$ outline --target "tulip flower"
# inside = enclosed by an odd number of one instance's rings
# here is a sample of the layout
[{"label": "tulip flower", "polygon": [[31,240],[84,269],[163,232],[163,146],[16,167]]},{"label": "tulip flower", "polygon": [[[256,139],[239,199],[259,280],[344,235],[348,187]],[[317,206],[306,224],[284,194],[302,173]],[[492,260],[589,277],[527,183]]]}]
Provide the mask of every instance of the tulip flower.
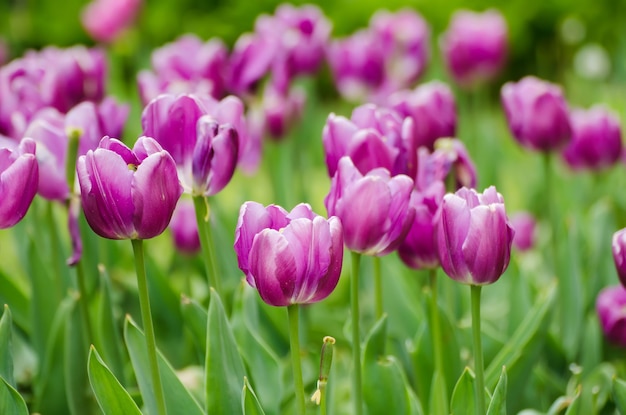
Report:
[{"label": "tulip flower", "polygon": [[567,104],[564,98],[560,87],[532,76],[527,76],[517,83],[508,82],[501,88],[501,99],[509,127],[513,135],[523,147],[544,152],[560,149],[570,141],[572,132]]},{"label": "tulip flower", "polygon": [[26,214],[37,191],[38,175],[38,166],[35,154],[36,144],[32,139],[24,138],[17,147],[12,149],[6,147],[0,148],[0,229],[11,227],[20,221]]},{"label": "tulip flower", "polygon": [[176,40],[157,49],[151,54],[152,71],[145,70],[140,72],[137,78],[141,100],[145,105],[162,93],[178,94],[183,93],[194,93],[200,95],[209,95],[216,99],[221,99],[225,91],[225,85],[228,63],[228,51],[224,43],[218,39],[212,39],[204,42],[194,35],[188,34],[182,36]]},{"label": "tulip flower", "polygon": [[440,42],[443,55],[448,71],[459,85],[468,88],[491,80],[497,76],[505,64],[507,53],[507,25],[505,19],[499,11],[491,9],[481,13],[464,10],[456,11],[452,18],[449,27],[442,37]]},{"label": "tulip flower", "polygon": [[405,237],[412,223],[415,213],[409,202],[414,182],[406,175],[399,175],[391,177],[388,171],[380,168],[375,169],[364,175],[357,169],[349,157],[343,157],[339,162],[337,171],[331,182],[331,189],[324,202],[330,216],[336,216],[341,219],[344,230],[344,240],[346,245],[350,250],[363,254],[381,256],[389,253],[395,250]]},{"label": "tulip flower", "polygon": [[94,0],[84,8],[81,16],[81,20],[83,25],[89,34],[96,40],[104,42],[111,42],[117,38],[121,32],[131,26],[137,15],[141,6],[141,0]]},{"label": "tulip flower", "polygon": [[532,249],[535,243],[536,225],[535,219],[529,212],[519,212],[511,216],[511,225],[515,231],[515,234],[513,240],[513,247],[520,251],[526,251]]},{"label": "tulip flower", "polygon": [[91,150],[77,160],[77,170],[85,216],[92,229],[100,236],[111,239],[145,239],[152,238],[162,233],[168,225],[177,202],[182,192],[176,171],[176,166],[171,156],[151,137],[140,137],[132,150],[116,139],[104,137],[96,150]]},{"label": "tulip flower", "polygon": [[457,139],[441,138],[435,142],[435,151],[430,154],[426,148],[418,148],[418,166],[416,180],[416,189],[423,191],[427,189],[434,183],[441,181],[447,184],[453,183],[448,190],[455,191],[463,187],[473,188],[476,184],[477,180],[477,174],[475,166],[462,142]]},{"label": "tulip flower", "polygon": [[613,343],[622,347],[626,347],[626,315],[623,313],[626,306],[626,288],[622,285],[619,285],[605,288],[599,293],[596,302],[596,309],[602,330],[607,339]]},{"label": "tulip flower", "polygon": [[193,203],[188,199],[180,199],[177,204],[172,216],[169,227],[170,227],[175,247],[181,252],[190,255],[196,254],[201,249],[197,223],[195,217]]},{"label": "tulip flower", "polygon": [[622,150],[622,138],[619,117],[614,113],[601,106],[595,106],[588,110],[575,109],[571,112],[570,117],[572,132],[572,139],[562,153],[563,157],[569,166],[574,169],[581,169],[586,168],[594,170],[599,170],[610,167],[619,161]]}]

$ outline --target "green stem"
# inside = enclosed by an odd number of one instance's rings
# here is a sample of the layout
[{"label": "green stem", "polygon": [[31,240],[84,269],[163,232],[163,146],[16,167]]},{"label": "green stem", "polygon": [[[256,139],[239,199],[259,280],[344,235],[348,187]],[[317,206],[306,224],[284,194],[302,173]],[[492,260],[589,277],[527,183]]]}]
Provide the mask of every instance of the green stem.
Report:
[{"label": "green stem", "polygon": [[484,368],[482,348],[481,335],[480,304],[481,289],[482,287],[478,285],[471,285],[471,304],[472,326],[473,337],[474,357],[476,381],[475,397],[476,403],[476,410],[478,415],[485,415],[485,396],[484,392],[485,388],[484,375]]},{"label": "green stem", "polygon": [[142,320],[144,328],[153,388],[158,411],[158,415],[166,415],[167,413],[162,385],[158,365],[156,344],[150,306],[146,272],[144,263],[143,240],[139,239],[131,239],[134,255]]},{"label": "green stem", "polygon": [[79,301],[83,322],[88,344],[93,344],[94,339],[93,332],[89,315],[88,299],[87,295],[86,280],[84,269],[82,261],[78,261],[76,264],[76,268],[77,282],[78,287],[80,296]]},{"label": "green stem", "polygon": [[430,302],[431,312],[432,338],[435,361],[435,369],[444,380],[445,385],[445,376],[443,360],[440,318],[437,297],[437,270],[434,268],[429,270],[429,274],[431,294]]},{"label": "green stem", "polygon": [[208,281],[210,286],[214,287],[218,294],[223,294],[221,290],[221,284],[217,268],[216,259],[212,242],[210,220],[210,215],[208,201],[206,197],[201,195],[195,195],[193,198],[194,205],[204,263]]},{"label": "green stem", "polygon": [[327,398],[326,383],[324,382],[325,383],[320,383],[319,387],[320,391],[320,415],[327,415]]},{"label": "green stem", "polygon": [[299,327],[299,304],[292,304],[287,307],[289,322],[290,344],[290,348],[294,380],[294,385],[297,413],[299,415],[305,415],[305,404],[304,387],[302,375],[302,370],[300,356]]},{"label": "green stem", "polygon": [[362,386],[361,363],[361,348],[359,322],[360,315],[359,304],[359,276],[360,254],[356,252],[351,252],[352,266],[351,293],[352,336],[353,350],[353,368],[354,374],[353,379],[354,407],[354,415],[362,415]]},{"label": "green stem", "polygon": [[373,259],[374,270],[375,298],[375,302],[376,320],[380,319],[383,315],[384,311],[383,302],[383,291],[381,269],[381,262],[380,257],[374,256]]}]

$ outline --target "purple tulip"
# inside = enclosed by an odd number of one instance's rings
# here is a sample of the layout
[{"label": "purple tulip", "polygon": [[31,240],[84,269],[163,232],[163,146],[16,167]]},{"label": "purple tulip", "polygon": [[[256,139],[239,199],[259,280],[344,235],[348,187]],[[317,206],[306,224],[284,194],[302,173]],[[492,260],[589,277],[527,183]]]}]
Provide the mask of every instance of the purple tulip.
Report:
[{"label": "purple tulip", "polygon": [[612,249],[614,261],[618,276],[621,283],[626,287],[626,227],[614,233],[612,240]]},{"label": "purple tulip", "polygon": [[491,9],[481,13],[464,10],[455,12],[446,33],[441,37],[441,49],[448,70],[458,84],[464,87],[472,87],[484,82],[492,80],[499,74],[505,63],[507,54],[507,25],[505,19],[499,11]]},{"label": "purple tulip", "polygon": [[220,191],[231,179],[237,164],[241,137],[236,123],[244,124],[240,120],[243,116],[243,104],[236,98],[230,97],[218,102],[207,97],[201,99],[192,95],[161,95],[152,101],[144,110],[142,117],[142,124],[145,135],[153,137],[171,154],[178,167],[180,179],[186,191],[196,195],[213,195]]},{"label": "purple tulip", "polygon": [[95,151],[91,150],[84,156],[79,157],[77,164],[78,178],[81,190],[81,198],[86,219],[93,230],[100,236],[111,239],[146,239],[154,237],[162,233],[168,225],[182,190],[177,174],[174,159],[151,137],[139,137],[132,150],[116,139],[104,137]]},{"label": "purple tulip", "polygon": [[288,131],[292,124],[301,118],[306,98],[304,91],[297,88],[293,88],[286,94],[284,94],[270,84],[264,90],[262,106],[264,130],[268,133],[270,137],[277,140],[282,138]]},{"label": "purple tulip", "polygon": [[11,227],[20,221],[26,214],[35,195],[37,190],[38,174],[38,166],[35,154],[36,144],[32,139],[24,138],[16,147],[11,149],[6,147],[0,148],[0,229]]},{"label": "purple tulip", "polygon": [[245,273],[247,282],[259,291],[261,298],[268,304],[274,306],[288,306],[294,304],[309,304],[323,300],[334,290],[340,277],[343,255],[343,238],[341,221],[335,217],[326,219],[312,212],[310,206],[305,204],[298,205],[289,213],[279,206],[273,205],[265,207],[255,202],[246,202],[241,208],[235,234],[234,246],[237,256],[240,269]]},{"label": "purple tulip", "polygon": [[395,250],[405,237],[410,228],[415,214],[415,209],[409,204],[414,182],[407,175],[399,175],[391,177],[387,169],[377,168],[364,175],[360,173],[349,157],[343,157],[339,162],[338,169],[332,179],[330,191],[324,200],[329,216],[337,216],[342,222],[344,230],[344,240],[347,247],[351,250],[363,254],[381,256],[389,253]]},{"label": "purple tulip", "polygon": [[626,315],[623,313],[626,306],[626,288],[620,285],[605,288],[599,293],[596,302],[596,309],[602,329],[608,340],[622,347],[626,347]]},{"label": "purple tulip", "polygon": [[526,251],[532,249],[535,243],[536,225],[535,219],[529,212],[519,212],[513,215],[510,218],[511,225],[515,231],[515,235],[513,239],[513,247],[520,251]]},{"label": "purple tulip", "polygon": [[415,210],[415,217],[410,229],[404,240],[398,248],[398,253],[401,260],[408,266],[414,269],[432,269],[439,266],[439,260],[437,248],[437,232],[439,216],[438,214],[445,192],[445,187],[443,182],[436,182],[423,192],[413,191],[411,197],[410,204]]},{"label": "purple tulip", "polygon": [[436,80],[416,87],[413,91],[406,90],[400,91],[389,97],[388,105],[404,117],[413,117],[414,134],[417,147],[426,147],[432,151],[436,140],[440,138],[456,136],[457,113],[455,99],[449,87],[443,83]]},{"label": "purple tulip", "polygon": [[381,167],[390,171],[392,175],[403,174],[414,176],[417,168],[416,149],[413,133],[413,119],[409,117],[403,119],[395,111],[370,104],[366,104],[355,108],[352,114],[351,120],[330,113],[323,131],[323,144],[326,155],[326,164],[331,178],[335,173],[339,160],[345,156],[349,156],[360,171],[364,174],[373,169]]},{"label": "purple tulip", "polygon": [[501,99],[510,130],[521,145],[532,150],[547,151],[560,149],[570,141],[572,132],[570,123],[568,105],[564,98],[560,87],[532,76],[528,76],[516,83],[508,82],[501,88]]},{"label": "purple tulip", "polygon": [[118,38],[121,32],[131,26],[137,15],[141,6],[142,0],[94,0],[83,9],[81,17],[82,24],[91,37],[98,41],[107,42],[111,42]]},{"label": "purple tulip", "polygon": [[442,138],[435,141],[435,151],[430,154],[426,148],[418,148],[418,166],[416,180],[416,188],[422,191],[426,189],[434,183],[442,181],[448,185],[450,182],[449,176],[452,175],[454,185],[454,189],[447,189],[451,191],[455,191],[463,187],[473,188],[476,186],[477,178],[476,168],[465,147],[459,139]]},{"label": "purple tulip", "polygon": [[222,98],[225,91],[225,80],[228,63],[228,51],[222,40],[214,39],[204,42],[194,35],[187,34],[153,52],[151,61],[154,72],[148,71],[141,71],[138,76],[138,84],[142,102],[146,105],[160,94],[165,93],[175,94],[188,93],[194,93],[198,95],[209,95],[217,99]]},{"label": "purple tulip", "polygon": [[443,270],[453,279],[465,284],[476,285],[484,285],[493,283],[498,280],[509,265],[511,246],[515,232],[506,215],[503,198],[492,185],[481,194],[472,189],[462,188],[454,194],[447,194],[443,199],[437,240],[439,256]]},{"label": "purple tulip", "polygon": [[430,53],[429,47],[430,37],[430,29],[422,16],[413,10],[409,9],[404,9],[394,13],[387,11],[378,11],[372,17],[369,25],[371,29],[382,41],[381,45],[385,53],[385,74],[386,72],[384,91],[395,91],[409,87],[417,81],[423,73],[428,62]]},{"label": "purple tulip", "polygon": [[230,57],[227,79],[227,86],[230,91],[240,96],[244,96],[254,92],[259,82],[270,70],[277,46],[275,42],[258,34],[247,33],[240,36],[236,42]]},{"label": "purple tulip", "polygon": [[572,132],[572,139],[563,152],[563,156],[568,165],[574,169],[581,169],[586,168],[594,170],[600,170],[610,167],[619,161],[622,150],[622,142],[620,122],[617,115],[601,106],[596,106],[586,111],[578,109],[572,111],[570,117]]},{"label": "purple tulip", "polygon": [[200,242],[194,206],[193,202],[189,199],[181,199],[178,202],[172,216],[171,221],[169,226],[171,231],[175,247],[181,252],[190,255],[198,253],[201,247]]},{"label": "purple tulip", "polygon": [[0,128],[0,133],[17,139],[21,138],[32,117],[42,108],[52,107],[64,113],[82,101],[100,101],[104,96],[105,57],[103,51],[76,46],[72,48],[64,49],[49,47],[38,52],[29,51],[22,58],[14,60],[0,69]]}]

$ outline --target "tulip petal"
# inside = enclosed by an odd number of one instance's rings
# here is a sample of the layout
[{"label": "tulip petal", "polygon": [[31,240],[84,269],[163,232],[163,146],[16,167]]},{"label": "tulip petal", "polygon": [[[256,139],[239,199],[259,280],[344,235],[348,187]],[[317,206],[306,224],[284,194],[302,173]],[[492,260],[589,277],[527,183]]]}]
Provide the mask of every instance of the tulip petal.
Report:
[{"label": "tulip petal", "polygon": [[470,272],[465,262],[462,250],[463,243],[468,233],[471,219],[470,211],[466,200],[454,194],[448,194],[443,198],[438,234],[438,248],[441,264],[444,271],[452,278],[464,282],[470,277]]},{"label": "tulip petal", "polygon": [[[326,274],[318,278],[314,294],[308,301],[310,303],[317,302],[324,299],[335,289],[340,277],[343,259],[343,230],[341,222],[337,217],[331,217],[324,226],[328,228],[330,236],[329,244],[320,249],[320,255],[326,255],[325,249],[328,249],[328,253],[330,257],[327,268]],[[314,222],[326,222],[322,217],[314,219]],[[318,225],[314,223],[316,229]]]},{"label": "tulip petal", "polygon": [[11,227],[21,220],[25,215],[32,201],[37,190],[38,174],[38,165],[34,154],[21,154],[10,166],[8,166],[3,172],[0,168],[0,229]]},{"label": "tulip petal", "polygon": [[250,273],[253,277],[261,298],[267,303],[274,306],[286,306],[292,304],[290,300],[295,290],[295,278],[297,270],[296,262],[287,240],[280,232],[272,229],[263,229],[254,239],[250,252]]}]

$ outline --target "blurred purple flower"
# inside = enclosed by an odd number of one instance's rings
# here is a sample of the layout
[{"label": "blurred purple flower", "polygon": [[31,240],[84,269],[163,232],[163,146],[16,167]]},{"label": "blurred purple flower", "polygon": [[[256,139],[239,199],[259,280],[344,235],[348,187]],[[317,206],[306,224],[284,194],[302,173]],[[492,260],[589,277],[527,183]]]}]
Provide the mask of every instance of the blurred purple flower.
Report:
[{"label": "blurred purple flower", "polygon": [[585,169],[600,170],[610,167],[619,161],[622,150],[621,128],[619,118],[616,114],[601,106],[596,106],[586,110],[576,109],[571,112],[570,117],[572,132],[572,139],[562,153],[565,160],[572,169]]},{"label": "blurred purple flower", "polygon": [[36,144],[32,139],[24,138],[19,144],[15,143],[14,148],[0,147],[0,229],[11,227],[20,221],[26,214],[37,191],[38,173],[38,166],[35,155]]},{"label": "blurred purple flower", "polygon": [[368,255],[382,256],[394,251],[404,239],[413,221],[415,214],[415,209],[409,204],[414,182],[407,175],[399,175],[391,177],[387,169],[379,168],[372,170],[365,175],[361,174],[349,157],[343,157],[339,162],[337,170],[331,181],[331,188],[324,201],[329,216],[337,216],[342,222],[344,230],[344,241],[349,250]]},{"label": "blurred purple flower", "polygon": [[622,347],[626,347],[626,289],[622,284],[617,286],[607,287],[602,290],[598,295],[596,302],[596,309],[603,332],[607,339],[613,343]]},{"label": "blurred purple flower", "polygon": [[514,136],[522,146],[532,150],[545,151],[558,150],[570,142],[572,131],[570,123],[568,106],[563,96],[561,88],[556,85],[532,76],[526,76],[517,83],[509,82],[501,88],[501,99],[510,130]]},{"label": "blurred purple flower", "polygon": [[138,83],[140,96],[145,106],[154,98],[163,93],[177,94],[186,93],[193,93],[197,95],[209,95],[217,99],[222,98],[225,92],[225,80],[228,64],[228,52],[224,43],[218,39],[214,39],[204,42],[194,35],[188,34],[182,36],[175,41],[153,51],[151,59],[153,72],[145,70],[140,72],[138,76]]},{"label": "blurred purple flower", "polygon": [[115,239],[149,239],[161,234],[167,227],[182,191],[178,178],[174,159],[151,137],[139,137],[132,150],[116,139],[104,137],[96,150],[90,150],[86,155],[79,157],[77,164],[78,178],[81,190],[81,199],[86,219],[93,231],[104,238]]},{"label": "blurred purple flower", "polygon": [[104,96],[105,57],[103,51],[77,46],[72,48],[64,49],[49,47],[38,52],[29,51],[22,58],[14,60],[0,69],[0,133],[16,138],[21,138],[25,129],[32,118],[41,108],[52,107],[64,113],[82,101],[100,101]]},{"label": "blurred purple flower", "polygon": [[279,206],[271,205],[265,207],[255,202],[246,202],[241,208],[235,234],[234,248],[237,255],[239,267],[245,274],[247,282],[258,291],[262,299],[268,304],[274,306],[288,306],[292,304],[309,304],[323,300],[335,289],[340,276],[343,257],[342,223],[335,217],[326,219],[314,213],[308,204],[299,204],[289,213]]},{"label": "blurred purple flower", "polygon": [[328,172],[331,177],[335,174],[339,160],[345,156],[350,157],[361,173],[365,174],[375,168],[381,167],[390,171],[392,175],[405,174],[414,177],[417,166],[417,157],[415,141],[413,134],[413,119],[409,117],[403,119],[398,113],[393,110],[371,104],[365,104],[354,109],[350,120],[344,117],[330,114],[323,130],[323,144],[326,156],[326,161]]},{"label": "blurred purple flower", "polygon": [[433,151],[436,139],[456,136],[457,113],[455,99],[449,87],[444,83],[437,81],[432,81],[421,85],[413,90],[402,90],[390,96],[388,100],[388,106],[398,111],[401,116],[413,118],[414,133],[417,148],[424,146]]},{"label": "blurred purple flower", "polygon": [[506,62],[507,50],[507,23],[499,11],[491,9],[481,13],[464,10],[460,10],[454,13],[447,30],[442,36],[440,44],[445,63],[449,72],[459,85],[466,88],[473,87],[484,82],[490,81],[498,75]]},{"label": "blurred purple flower", "polygon": [[162,145],[165,150],[169,152],[177,164],[180,179],[186,191],[195,195],[212,195],[222,190],[232,177],[239,157],[240,139],[245,137],[243,114],[243,104],[236,97],[228,97],[219,102],[207,97],[201,99],[192,95],[181,95],[177,96],[164,94],[151,101],[143,111],[142,120],[144,135],[152,137]]},{"label": "blurred purple flower", "polygon": [[81,15],[81,20],[84,27],[91,37],[98,41],[105,42],[111,42],[119,37],[120,33],[132,25],[141,7],[142,0],[94,0],[85,6]]},{"label": "blurred purple flower", "polygon": [[537,226],[535,218],[529,212],[519,212],[511,216],[510,221],[515,233],[513,240],[513,247],[520,251],[526,251],[532,249],[535,243],[536,226]]},{"label": "blurred purple flower", "polygon": [[172,216],[169,227],[170,227],[175,247],[181,252],[190,255],[198,253],[201,247],[200,242],[194,206],[193,202],[189,199],[185,199],[181,198],[178,202]]},{"label": "blurred purple flower", "polygon": [[441,215],[438,232],[438,250],[441,263],[443,269],[449,277],[461,283],[473,285],[484,285],[496,282],[504,272],[509,265],[511,246],[515,232],[506,215],[503,198],[492,185],[481,194],[472,189],[463,188],[454,193],[445,195],[441,207]]},{"label": "blurred purple flower", "polygon": [[398,248],[398,253],[401,260],[408,266],[414,269],[432,269],[439,266],[439,259],[437,247],[437,233],[439,217],[438,213],[445,193],[445,187],[443,182],[439,181],[432,184],[424,191],[413,190],[411,197],[410,204],[415,210],[415,217],[410,229],[404,240]]},{"label": "blurred purple flower", "polygon": [[447,189],[450,191],[455,191],[463,187],[474,188],[477,182],[477,175],[476,168],[467,151],[464,145],[460,140],[452,138],[440,138],[434,144],[435,150],[431,153],[425,148],[418,148],[418,154],[416,184],[416,189],[423,191],[427,189],[434,183],[441,181],[448,185],[453,178],[454,188]]},{"label": "blurred purple flower", "polygon": [[301,118],[306,98],[305,92],[301,89],[295,88],[291,88],[286,95],[269,85],[264,89],[262,107],[265,130],[272,139],[281,139],[288,131],[291,125],[298,121]]}]

